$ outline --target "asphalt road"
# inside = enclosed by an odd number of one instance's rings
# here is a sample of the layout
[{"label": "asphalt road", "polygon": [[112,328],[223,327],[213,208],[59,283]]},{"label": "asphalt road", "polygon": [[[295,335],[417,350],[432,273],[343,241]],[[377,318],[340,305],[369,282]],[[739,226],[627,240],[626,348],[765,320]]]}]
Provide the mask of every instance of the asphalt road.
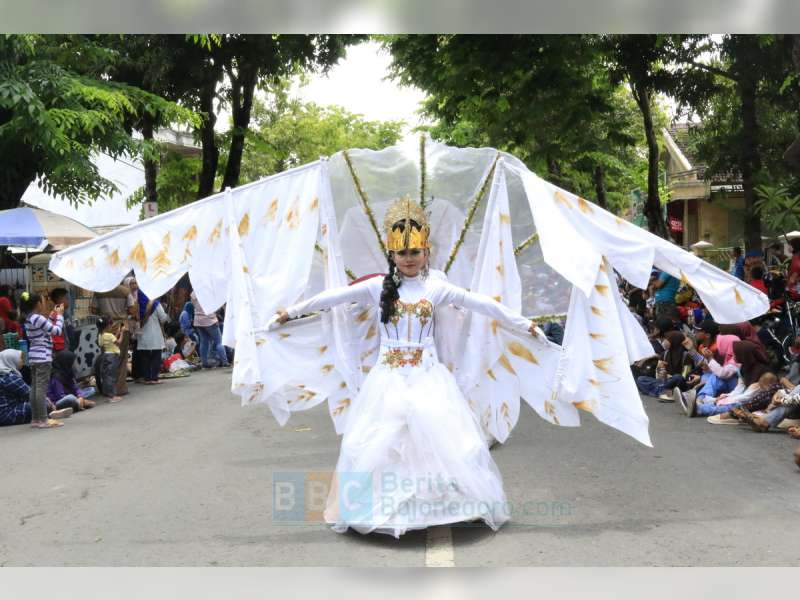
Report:
[{"label": "asphalt road", "polygon": [[527,406],[509,442],[493,451],[514,509],[512,521],[496,533],[484,527],[456,527],[409,533],[399,540],[383,535],[336,534],[318,521],[287,523],[272,519],[272,476],[314,478],[309,473],[330,471],[335,464],[339,444],[324,406],[296,415],[281,429],[264,406],[243,408],[229,391],[229,372],[220,370],[171,381],[156,387],[132,386],[132,393],[117,405],[104,404],[71,417],[60,430],[36,431],[24,426],[0,428],[0,453],[4,463],[0,489],[0,566],[177,566],[182,565],[325,566],[682,565],[800,565],[800,471],[791,460],[794,443],[785,433],[758,434],[738,426],[711,426],[702,419],[686,419],[675,406],[646,400],[655,449],[648,448],[586,416],[582,428],[559,428],[543,422]]}]

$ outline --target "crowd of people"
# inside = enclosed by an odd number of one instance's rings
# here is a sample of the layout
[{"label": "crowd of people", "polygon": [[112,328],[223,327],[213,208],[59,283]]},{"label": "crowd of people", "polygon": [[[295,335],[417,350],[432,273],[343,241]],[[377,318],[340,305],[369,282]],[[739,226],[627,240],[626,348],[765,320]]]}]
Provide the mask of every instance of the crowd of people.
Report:
[{"label": "crowd of people", "polygon": [[[160,299],[150,299],[140,290],[134,277],[129,275],[114,291],[95,295],[94,311],[97,316],[97,346],[90,375],[79,379],[76,375],[76,350],[80,341],[65,314],[69,311],[70,297],[65,287],[52,290],[47,298],[37,293],[16,292],[8,286],[0,286],[0,335],[0,344],[0,426],[28,424],[37,429],[48,429],[63,426],[63,419],[96,405],[92,397],[103,397],[107,403],[118,403],[127,394],[129,382],[158,386],[165,377],[184,376],[196,369],[231,366],[232,350],[222,345],[221,329],[224,318],[224,308],[216,312],[206,312],[193,292],[180,311],[168,311]],[[5,341],[14,339],[7,348]]]},{"label": "crowd of people", "polygon": [[[774,244],[765,252],[749,252],[745,256],[739,248],[734,249],[729,272],[769,295],[770,310],[759,318],[736,324],[717,324],[706,310],[696,292],[688,284],[669,274],[653,269],[648,290],[641,290],[622,281],[621,290],[631,311],[646,330],[653,347],[653,355],[635,363],[632,368],[640,392],[661,402],[674,403],[690,418],[705,417],[712,424],[745,425],[757,433],[784,429],[793,439],[800,439],[800,336],[794,325],[793,302],[800,300],[800,238],[790,241],[792,257],[784,255],[782,244]],[[794,449],[794,462],[800,467],[800,445]]]}]

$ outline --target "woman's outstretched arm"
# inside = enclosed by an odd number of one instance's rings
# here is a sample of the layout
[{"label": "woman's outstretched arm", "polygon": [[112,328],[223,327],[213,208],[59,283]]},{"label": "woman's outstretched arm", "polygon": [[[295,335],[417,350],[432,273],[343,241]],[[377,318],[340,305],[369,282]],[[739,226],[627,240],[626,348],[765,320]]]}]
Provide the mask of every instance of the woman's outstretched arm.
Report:
[{"label": "woman's outstretched arm", "polygon": [[328,289],[321,292],[312,297],[286,308],[284,314],[289,318],[293,318],[300,315],[325,309],[342,304],[356,302],[363,304],[369,304],[372,300],[370,292],[370,285],[374,285],[371,279],[351,285]]}]

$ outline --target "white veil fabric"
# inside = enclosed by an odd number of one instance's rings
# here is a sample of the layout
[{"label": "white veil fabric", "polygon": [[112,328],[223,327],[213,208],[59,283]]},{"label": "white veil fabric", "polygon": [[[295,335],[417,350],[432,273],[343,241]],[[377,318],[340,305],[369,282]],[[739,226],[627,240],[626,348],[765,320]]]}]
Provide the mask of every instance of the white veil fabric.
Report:
[{"label": "white veil fabric", "polygon": [[652,353],[648,339],[619,296],[615,272],[643,288],[654,265],[693,285],[718,323],[742,322],[768,310],[768,299],[757,290],[679,248],[538,177],[513,156],[490,148],[453,148],[422,137],[378,151],[355,149],[225,192],[57,253],[51,261],[51,271],[83,288],[98,291],[112,289],[132,269],[146,295],[158,298],[187,271],[200,301],[208,311],[227,303],[224,341],[237,349],[231,388],[246,403],[267,403],[280,424],[285,424],[291,413],[326,402],[338,433],[346,432],[350,404],[378,355],[378,312],[375,307],[341,306],[270,330],[274,312],[322,290],[387,271],[381,221],[392,200],[407,195],[422,201],[431,218],[432,276],[447,277],[452,283],[488,295],[534,319],[567,314],[563,346],[503,329],[490,319],[452,306],[437,308],[436,342],[442,362],[452,370],[465,396],[486,430],[504,442],[520,416],[520,397],[550,423],[579,426],[579,409],[649,445],[648,421],[630,371],[629,363]]}]

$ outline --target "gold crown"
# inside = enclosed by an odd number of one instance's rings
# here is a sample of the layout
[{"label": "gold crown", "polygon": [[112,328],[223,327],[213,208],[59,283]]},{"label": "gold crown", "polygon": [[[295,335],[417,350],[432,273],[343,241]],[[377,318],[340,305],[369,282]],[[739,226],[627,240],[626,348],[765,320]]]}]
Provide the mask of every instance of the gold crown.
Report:
[{"label": "gold crown", "polygon": [[[394,251],[409,249],[424,249],[429,248],[429,237],[430,229],[427,216],[421,206],[406,196],[395,201],[387,210],[384,220],[384,225],[387,236],[387,250]],[[413,227],[409,221],[413,221],[420,226],[420,230]],[[403,223],[402,228],[394,225]]]}]

